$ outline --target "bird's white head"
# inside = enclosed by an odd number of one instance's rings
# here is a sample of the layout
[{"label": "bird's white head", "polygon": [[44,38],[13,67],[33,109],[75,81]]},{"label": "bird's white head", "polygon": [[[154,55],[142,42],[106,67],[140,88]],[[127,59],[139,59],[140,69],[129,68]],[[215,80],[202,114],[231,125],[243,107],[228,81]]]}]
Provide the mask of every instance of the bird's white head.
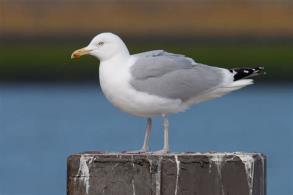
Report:
[{"label": "bird's white head", "polygon": [[126,46],[120,37],[112,33],[103,33],[96,35],[91,41],[88,46],[85,47],[77,50],[72,53],[71,58],[78,58],[84,55],[91,55],[96,57],[101,61],[107,60],[118,56],[123,57],[127,57],[129,56],[129,52]]}]

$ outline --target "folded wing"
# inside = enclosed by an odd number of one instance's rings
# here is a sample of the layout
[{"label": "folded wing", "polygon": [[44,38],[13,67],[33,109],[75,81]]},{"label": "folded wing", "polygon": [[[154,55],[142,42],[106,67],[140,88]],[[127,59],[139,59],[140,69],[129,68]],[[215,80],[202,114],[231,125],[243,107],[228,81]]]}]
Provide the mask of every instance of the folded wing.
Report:
[{"label": "folded wing", "polygon": [[217,88],[226,82],[227,78],[233,80],[232,74],[228,70],[196,63],[195,61],[182,55],[170,53],[160,50],[152,51],[133,55],[137,59],[131,68],[131,73],[132,77],[131,84],[136,90],[166,98],[176,99],[180,99],[184,101],[200,95],[206,91]]}]

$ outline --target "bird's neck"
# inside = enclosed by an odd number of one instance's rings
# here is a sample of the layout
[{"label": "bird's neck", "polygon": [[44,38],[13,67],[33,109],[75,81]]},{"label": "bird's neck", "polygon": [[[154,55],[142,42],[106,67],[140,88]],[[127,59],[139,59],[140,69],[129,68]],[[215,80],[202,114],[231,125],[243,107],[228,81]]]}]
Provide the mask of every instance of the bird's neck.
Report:
[{"label": "bird's neck", "polygon": [[108,63],[119,62],[121,63],[127,61],[129,59],[130,55],[127,49],[127,52],[120,52],[115,55],[112,56],[112,57],[105,59],[100,59],[101,63]]}]

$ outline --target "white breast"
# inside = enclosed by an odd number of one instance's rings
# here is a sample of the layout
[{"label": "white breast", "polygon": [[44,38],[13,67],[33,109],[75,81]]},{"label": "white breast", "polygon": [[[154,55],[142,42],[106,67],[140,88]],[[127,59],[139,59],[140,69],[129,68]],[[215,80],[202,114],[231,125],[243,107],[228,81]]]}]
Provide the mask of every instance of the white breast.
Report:
[{"label": "white breast", "polygon": [[141,116],[149,116],[158,115],[164,113],[174,113],[179,111],[183,111],[185,108],[182,107],[180,100],[174,100],[163,98],[145,93],[137,91],[129,84],[131,77],[129,70],[135,59],[132,57],[126,61],[120,60],[114,60],[103,62],[101,62],[99,72],[100,82],[101,88],[107,99],[115,106],[124,111],[134,115]]}]

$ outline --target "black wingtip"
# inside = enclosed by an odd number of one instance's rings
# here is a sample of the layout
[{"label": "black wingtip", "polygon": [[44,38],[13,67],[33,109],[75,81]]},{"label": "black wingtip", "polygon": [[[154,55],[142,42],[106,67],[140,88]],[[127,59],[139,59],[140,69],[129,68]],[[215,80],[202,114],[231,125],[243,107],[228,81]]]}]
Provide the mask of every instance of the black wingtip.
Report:
[{"label": "black wingtip", "polygon": [[230,71],[234,76],[234,81],[239,80],[241,79],[250,77],[255,76],[262,74],[267,74],[264,71],[264,67],[262,66],[258,66],[260,67],[252,68],[236,68],[230,69]]},{"label": "black wingtip", "polygon": [[263,70],[266,69],[262,66],[260,66],[255,68],[254,69],[256,74],[260,74],[264,75],[267,73]]}]

